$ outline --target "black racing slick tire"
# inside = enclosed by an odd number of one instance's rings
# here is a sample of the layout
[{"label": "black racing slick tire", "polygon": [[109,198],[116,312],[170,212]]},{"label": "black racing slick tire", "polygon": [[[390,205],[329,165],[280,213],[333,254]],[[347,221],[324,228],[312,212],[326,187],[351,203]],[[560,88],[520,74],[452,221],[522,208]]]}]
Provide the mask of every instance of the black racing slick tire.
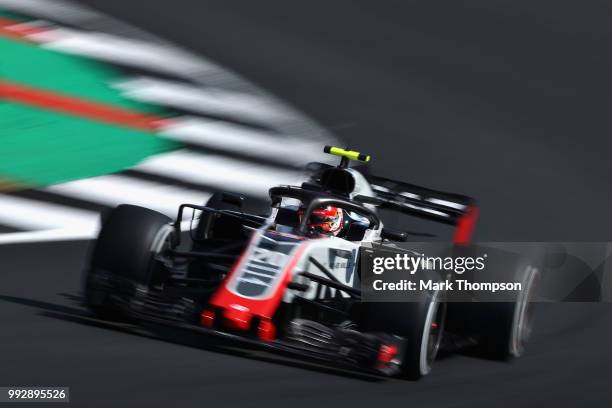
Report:
[{"label": "black racing slick tire", "polygon": [[541,273],[540,261],[497,251],[493,249],[487,249],[490,258],[496,259],[489,268],[478,276],[464,277],[471,282],[479,283],[484,282],[512,282],[521,283],[521,291],[505,292],[498,301],[477,299],[470,302],[450,302],[447,326],[449,331],[471,341],[474,345],[471,349],[479,356],[491,359],[503,361],[522,356],[533,327],[536,292],[538,287]]},{"label": "black racing slick tire", "polygon": [[[223,214],[211,212],[202,212],[199,218],[198,224],[195,230],[191,232],[192,243],[191,244],[191,250],[195,252],[215,252],[225,247],[224,254],[229,254],[227,246],[236,243],[244,242],[245,240],[243,236],[244,232],[242,222],[239,218],[224,216]],[[201,257],[193,260],[188,267],[188,276],[195,279],[220,280],[223,278],[225,272],[219,268],[219,260],[214,258]],[[226,193],[217,192],[210,197],[204,206],[214,210],[226,210],[241,213],[242,207],[235,202],[228,202],[224,197]],[[242,201],[242,196],[234,195]]]},{"label": "black racing slick tire", "polygon": [[404,348],[401,353],[401,360],[399,370],[399,376],[411,380],[416,380],[430,373],[439,349],[444,329],[446,309],[445,292],[439,289],[428,292],[423,292],[418,301],[406,302],[364,303],[362,330],[370,332],[381,332],[399,336],[404,339]]},{"label": "black racing slick tire", "polygon": [[111,296],[116,288],[111,282],[121,281],[127,282],[129,286],[142,286],[147,287],[160,280],[161,267],[154,257],[163,250],[163,246],[167,244],[173,231],[170,218],[162,214],[146,208],[130,205],[120,205],[110,212],[104,221],[101,230],[92,250],[89,264],[86,271],[85,282],[85,300],[88,307],[97,314],[109,317],[117,315],[117,309],[111,300]]},{"label": "black racing slick tire", "polygon": [[523,290],[519,293],[514,302],[495,302],[481,305],[474,317],[477,334],[480,340],[480,351],[487,357],[499,360],[506,360],[519,357],[523,354],[533,328],[534,316],[534,307],[533,298],[540,276],[539,268],[529,264],[523,266],[517,272],[517,282],[522,282]]},{"label": "black racing slick tire", "polygon": [[[217,215],[210,213],[203,213],[200,218],[196,229],[193,243],[192,250],[197,251],[206,249],[205,240],[218,238],[219,236],[227,238],[227,231],[231,231],[235,229],[235,226],[231,225],[223,225],[227,223],[227,219],[219,222],[219,218]],[[216,210],[222,210],[241,211],[241,207],[235,203],[227,202],[224,198],[224,192],[217,192],[212,195],[205,204],[206,207]],[[236,224],[235,220],[232,224]]]}]

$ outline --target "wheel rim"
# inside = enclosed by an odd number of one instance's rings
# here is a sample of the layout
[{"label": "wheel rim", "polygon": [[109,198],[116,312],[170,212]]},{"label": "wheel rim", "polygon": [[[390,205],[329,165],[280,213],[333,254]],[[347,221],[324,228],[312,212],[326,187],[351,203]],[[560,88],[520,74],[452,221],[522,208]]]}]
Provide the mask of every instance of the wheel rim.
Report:
[{"label": "wheel rim", "polygon": [[163,225],[157,233],[151,245],[151,255],[147,280],[149,283],[156,278],[157,273],[162,270],[162,265],[168,267],[172,265],[172,259],[166,256],[165,251],[171,248],[172,236],[174,233],[174,228],[170,225]]},{"label": "wheel rim", "polygon": [[420,363],[420,371],[422,375],[426,375],[431,371],[431,367],[436,357],[439,350],[443,332],[446,309],[445,303],[441,302],[441,295],[440,291],[435,291],[432,296],[425,321],[421,344]]},{"label": "wheel rim", "polygon": [[531,334],[533,326],[534,307],[532,301],[536,279],[538,275],[538,269],[528,265],[528,270],[524,285],[525,289],[521,295],[521,298],[516,305],[513,326],[510,353],[513,357],[518,357],[522,355],[525,349],[526,344]]}]

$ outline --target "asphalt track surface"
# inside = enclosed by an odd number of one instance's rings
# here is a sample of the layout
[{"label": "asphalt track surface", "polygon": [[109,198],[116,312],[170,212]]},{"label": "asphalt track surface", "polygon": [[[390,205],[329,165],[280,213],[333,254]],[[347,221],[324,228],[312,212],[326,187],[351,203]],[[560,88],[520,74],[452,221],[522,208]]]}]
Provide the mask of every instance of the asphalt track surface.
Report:
[{"label": "asphalt track surface", "polygon": [[[611,6],[605,2],[480,1],[461,6],[455,2],[322,2],[176,1],[170,2],[91,0],[83,2],[208,56],[287,100],[323,123],[350,145],[374,156],[374,172],[441,189],[466,193],[479,198],[483,210],[477,238],[489,240],[611,240],[610,136],[612,129],[609,112],[612,95]],[[612,307],[592,304],[558,304],[541,307],[533,340],[523,359],[507,364],[454,355],[437,362],[431,375],[420,382],[382,380],[237,349],[207,349],[199,338],[169,332],[170,341],[93,319],[81,308],[79,279],[89,243],[76,242],[0,247],[2,274],[0,293],[0,384],[70,385],[72,405],[77,406],[341,406],[607,406],[611,404],[612,353],[608,344],[612,328]]]}]

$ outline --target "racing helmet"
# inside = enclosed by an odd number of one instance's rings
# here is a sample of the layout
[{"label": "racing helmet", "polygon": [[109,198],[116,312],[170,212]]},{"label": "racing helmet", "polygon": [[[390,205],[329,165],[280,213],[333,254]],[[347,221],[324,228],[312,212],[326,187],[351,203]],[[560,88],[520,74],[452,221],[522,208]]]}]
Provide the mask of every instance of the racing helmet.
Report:
[{"label": "racing helmet", "polygon": [[[343,231],[345,224],[344,210],[340,208],[331,206],[315,209],[311,214],[307,223],[308,230],[316,230],[337,236]],[[300,221],[304,214],[304,210],[300,209],[299,213]]]}]

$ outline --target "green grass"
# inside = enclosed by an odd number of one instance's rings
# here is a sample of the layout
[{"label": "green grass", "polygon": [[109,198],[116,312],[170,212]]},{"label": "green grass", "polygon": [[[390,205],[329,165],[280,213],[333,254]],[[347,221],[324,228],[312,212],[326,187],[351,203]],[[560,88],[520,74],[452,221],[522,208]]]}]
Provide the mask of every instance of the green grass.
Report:
[{"label": "green grass", "polygon": [[131,100],[122,96],[119,92],[110,86],[111,82],[120,78],[119,72],[114,68],[86,58],[64,54],[38,47],[36,45],[0,37],[0,79],[16,82],[27,86],[46,90],[141,112],[158,113],[162,110],[155,106]]},{"label": "green grass", "polygon": [[17,104],[0,102],[0,175],[7,180],[29,186],[41,186],[116,172],[134,165],[149,156],[171,150],[179,147],[174,142],[158,137],[153,134],[101,123]]}]

